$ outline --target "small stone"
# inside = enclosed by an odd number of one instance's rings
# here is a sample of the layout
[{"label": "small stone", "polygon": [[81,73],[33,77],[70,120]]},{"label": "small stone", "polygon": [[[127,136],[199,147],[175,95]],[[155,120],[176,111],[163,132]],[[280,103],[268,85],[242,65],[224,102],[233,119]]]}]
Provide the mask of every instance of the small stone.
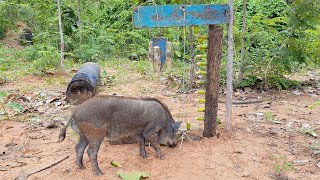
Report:
[{"label": "small stone", "polygon": [[270,134],[273,135],[279,134],[279,129],[277,128],[270,128],[269,131]]},{"label": "small stone", "polygon": [[16,145],[18,144],[16,143],[11,142],[11,143],[6,144],[5,147],[17,146]]},{"label": "small stone", "polygon": [[40,91],[39,96],[43,97],[47,96],[47,93],[45,92],[41,92]]},{"label": "small stone", "polygon": [[282,124],[284,123],[280,121],[276,121],[276,120],[272,122],[275,124]]},{"label": "small stone", "polygon": [[167,81],[167,78],[160,78],[160,81],[165,82]]},{"label": "small stone", "polygon": [[234,153],[241,154],[243,154],[243,151],[241,150],[235,150]]},{"label": "small stone", "polygon": [[264,117],[264,113],[262,112],[258,112],[254,114],[257,116],[255,117],[259,120],[262,120]]},{"label": "small stone", "polygon": [[49,129],[53,128],[57,128],[58,127],[57,122],[58,121],[45,121],[47,122],[43,122],[43,126]]},{"label": "small stone", "polygon": [[320,156],[320,151],[314,151],[313,154],[317,156]]},{"label": "small stone", "polygon": [[251,92],[252,90],[252,88],[248,87],[244,87],[244,91],[247,92]]},{"label": "small stone", "polygon": [[62,110],[65,110],[73,106],[71,105],[64,105],[62,108]]},{"label": "small stone", "polygon": [[248,171],[244,171],[242,175],[242,177],[249,177],[250,175],[250,173]]},{"label": "small stone", "polygon": [[297,96],[299,96],[303,94],[302,92],[295,90],[297,91],[294,91],[291,93]]},{"label": "small stone", "polygon": [[38,101],[35,105],[35,107],[38,107],[43,105],[45,104],[41,101]]},{"label": "small stone", "polygon": [[248,126],[247,128],[246,126],[245,131],[249,133],[249,132],[253,132],[252,131]]},{"label": "small stone", "polygon": [[304,93],[315,93],[316,91],[317,90],[309,86],[307,88],[306,86],[303,90]]},{"label": "small stone", "polygon": [[306,123],[302,124],[302,126],[303,129],[307,129],[311,128],[310,124]]},{"label": "small stone", "polygon": [[58,101],[54,101],[54,104],[56,107],[62,105],[62,102]]},{"label": "small stone", "polygon": [[270,108],[270,104],[266,104],[261,107],[263,108]]},{"label": "small stone", "polygon": [[235,91],[234,96],[236,96],[236,97],[241,95],[241,93],[240,92],[236,92]]}]

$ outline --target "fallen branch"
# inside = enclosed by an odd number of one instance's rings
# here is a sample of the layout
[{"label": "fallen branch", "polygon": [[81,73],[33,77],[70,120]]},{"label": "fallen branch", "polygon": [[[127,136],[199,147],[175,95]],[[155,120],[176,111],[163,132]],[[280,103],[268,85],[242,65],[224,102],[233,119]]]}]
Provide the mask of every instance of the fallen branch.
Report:
[{"label": "fallen branch", "polygon": [[50,164],[46,165],[47,166],[42,167],[32,170],[29,172],[20,174],[20,175],[15,178],[15,180],[26,180],[28,177],[29,176],[36,173],[40,172],[53,166],[61,162],[69,157],[69,155],[67,155],[55,161]]},{"label": "fallen branch", "polygon": [[310,160],[294,160],[293,163],[294,166],[304,165],[309,163],[312,161]]},{"label": "fallen branch", "polygon": [[[261,100],[248,100],[244,101],[233,101],[232,104],[247,104],[256,103],[260,103],[264,101]],[[227,102],[221,101],[218,102],[222,103],[226,103]]]},{"label": "fallen branch", "polygon": [[231,103],[236,104],[247,104],[256,103],[260,103],[264,101],[260,100],[248,100],[246,101],[234,101]]}]

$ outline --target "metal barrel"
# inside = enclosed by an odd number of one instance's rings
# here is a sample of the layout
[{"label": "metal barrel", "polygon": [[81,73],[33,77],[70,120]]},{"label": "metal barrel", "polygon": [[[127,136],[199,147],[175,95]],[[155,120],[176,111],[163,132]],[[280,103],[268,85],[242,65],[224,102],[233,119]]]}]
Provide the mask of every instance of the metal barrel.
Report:
[{"label": "metal barrel", "polygon": [[98,83],[100,79],[100,68],[98,64],[93,62],[87,62],[80,66],[79,70],[76,73],[73,77],[68,85],[66,93],[67,100],[74,104],[81,103],[87,99],[88,99],[95,95]]}]

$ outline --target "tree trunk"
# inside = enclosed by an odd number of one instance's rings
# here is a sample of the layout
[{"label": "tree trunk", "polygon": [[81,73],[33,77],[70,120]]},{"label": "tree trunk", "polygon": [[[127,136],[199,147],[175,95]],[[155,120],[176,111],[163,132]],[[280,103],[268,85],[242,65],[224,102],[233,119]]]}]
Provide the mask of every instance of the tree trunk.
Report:
[{"label": "tree trunk", "polygon": [[62,27],[61,15],[60,0],[57,0],[58,10],[59,27],[60,37],[61,42],[60,43],[60,50],[61,56],[60,65],[62,72],[62,73],[66,73],[66,70],[64,64],[64,41]]},{"label": "tree trunk", "polygon": [[236,87],[240,87],[239,86],[243,80],[244,70],[245,54],[245,41],[246,25],[246,0],[243,0],[243,22],[242,29],[241,46],[241,58],[240,62],[239,73],[238,75]]},{"label": "tree trunk", "polygon": [[222,45],[223,31],[223,27],[215,25],[209,25],[208,34],[208,45],[207,60],[207,64],[206,89],[205,100],[206,98],[205,107],[205,116],[203,136],[206,137],[213,137],[216,133],[216,123],[218,108],[219,85],[220,83],[220,68],[222,53]]},{"label": "tree trunk", "polygon": [[233,83],[233,47],[234,43],[233,36],[233,31],[234,15],[233,0],[228,0],[228,2],[230,9],[230,15],[229,13],[230,18],[228,28],[228,42],[227,69],[227,81],[226,100],[226,105],[225,118],[226,130],[229,131],[231,130],[232,112],[232,103]]},{"label": "tree trunk", "polygon": [[82,31],[81,16],[81,5],[80,0],[76,1],[78,2],[77,12],[78,18],[78,27],[80,35],[79,44],[80,44],[80,48],[81,48],[82,42]]}]

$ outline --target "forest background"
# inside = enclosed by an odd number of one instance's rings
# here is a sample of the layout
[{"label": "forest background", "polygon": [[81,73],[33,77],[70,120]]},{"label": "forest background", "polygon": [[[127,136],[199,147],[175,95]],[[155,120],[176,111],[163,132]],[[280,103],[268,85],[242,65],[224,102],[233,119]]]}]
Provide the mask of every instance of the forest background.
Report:
[{"label": "forest background", "polygon": [[[266,90],[270,88],[285,89],[299,87],[299,82],[286,79],[290,73],[310,68],[318,68],[320,63],[320,0],[234,0],[235,13],[234,34],[234,45],[235,49],[234,60],[234,84],[239,87],[252,86],[260,87]],[[177,0],[142,1],[110,0],[79,1],[60,0],[63,33],[65,46],[65,66],[70,69],[73,65],[89,61],[99,62],[104,61],[126,60],[143,61],[148,60],[148,42],[155,37],[165,37],[172,42],[174,59],[172,71],[164,73],[172,73],[180,77],[185,71],[189,74],[190,66],[183,68],[182,62],[191,65],[193,54],[189,54],[190,46],[190,36],[194,37],[192,43],[196,46],[204,42],[197,38],[194,32],[206,35],[207,31],[207,26],[193,27],[193,33],[189,34],[189,28],[186,32],[186,42],[184,42],[183,27],[144,29],[134,29],[132,22],[132,8],[142,2],[146,5],[168,5],[187,3],[187,1]],[[34,34],[33,45],[22,48],[10,48],[0,41],[0,68],[2,76],[8,76],[5,71],[19,67],[20,71],[14,76],[22,76],[26,74],[41,74],[54,70],[59,70],[60,60],[60,43],[58,10],[57,1],[43,0],[0,0],[0,39],[5,39],[7,33],[21,33],[21,26],[30,28]],[[226,70],[226,37],[224,45],[221,75],[221,84],[225,84]],[[196,4],[227,3],[227,0],[191,0],[189,4]],[[150,67],[145,63],[136,69],[143,73],[151,71]],[[224,37],[228,36],[225,25]],[[196,49],[195,54],[200,52]]]}]

